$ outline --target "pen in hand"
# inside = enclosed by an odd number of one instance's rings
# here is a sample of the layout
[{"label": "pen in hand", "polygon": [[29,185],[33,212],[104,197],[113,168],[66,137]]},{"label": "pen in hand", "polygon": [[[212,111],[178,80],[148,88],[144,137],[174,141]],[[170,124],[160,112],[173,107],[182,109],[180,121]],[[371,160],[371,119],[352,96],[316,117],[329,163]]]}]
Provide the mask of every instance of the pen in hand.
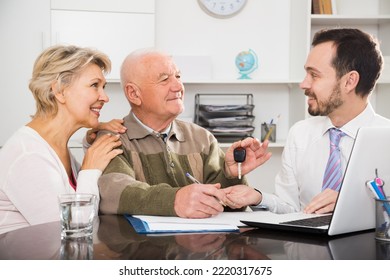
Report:
[{"label": "pen in hand", "polygon": [[[187,171],[186,175],[192,182],[198,184],[203,184],[200,182],[189,173]],[[219,200],[219,203],[224,206],[226,206],[226,204],[222,201],[217,198],[215,199]]]},{"label": "pen in hand", "polygon": [[201,184],[199,181],[190,174],[187,172],[186,175],[193,183]]}]

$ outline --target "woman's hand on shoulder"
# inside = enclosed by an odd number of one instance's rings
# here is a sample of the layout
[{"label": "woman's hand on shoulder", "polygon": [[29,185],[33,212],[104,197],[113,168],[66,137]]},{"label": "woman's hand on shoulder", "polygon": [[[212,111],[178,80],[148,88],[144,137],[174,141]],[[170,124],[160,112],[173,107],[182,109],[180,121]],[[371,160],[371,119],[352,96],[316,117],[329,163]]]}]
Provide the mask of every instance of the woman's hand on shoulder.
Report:
[{"label": "woman's hand on shoulder", "polygon": [[123,124],[123,119],[112,119],[111,121],[107,122],[99,122],[98,128],[94,128],[87,131],[86,138],[87,142],[91,145],[95,141],[97,137],[97,133],[101,130],[107,130],[112,132],[116,134],[118,133],[120,134],[125,133],[127,129]]},{"label": "woman's hand on shoulder", "polygon": [[126,132],[127,128],[124,126],[123,125],[124,120],[122,119],[112,119],[111,121],[107,122],[100,122],[98,126],[98,130],[107,130],[111,131],[115,133],[119,133],[121,134]]},{"label": "woman's hand on shoulder", "polygon": [[85,154],[83,162],[81,168],[82,170],[89,169],[98,169],[102,171],[106,168],[110,161],[116,156],[123,153],[123,150],[118,148],[122,144],[120,140],[119,141],[120,135],[116,134],[107,133],[100,136],[93,143],[87,150]]}]

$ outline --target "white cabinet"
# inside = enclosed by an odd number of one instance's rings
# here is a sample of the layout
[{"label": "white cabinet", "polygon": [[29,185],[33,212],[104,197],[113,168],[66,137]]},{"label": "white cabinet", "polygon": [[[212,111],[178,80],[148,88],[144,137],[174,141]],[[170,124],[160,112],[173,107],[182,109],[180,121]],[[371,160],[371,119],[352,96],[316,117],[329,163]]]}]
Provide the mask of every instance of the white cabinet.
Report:
[{"label": "white cabinet", "polygon": [[108,54],[112,62],[112,70],[106,79],[117,80],[120,78],[119,73],[120,67],[123,60],[132,50],[154,46],[154,29],[155,25],[154,6],[154,0],[138,1],[117,0],[113,2],[101,1],[66,1],[52,0],[51,14],[52,44],[63,43],[96,48]]},{"label": "white cabinet", "polygon": [[[85,47],[90,47],[95,48],[107,54],[110,58],[112,62],[112,67],[111,71],[106,78],[108,82],[119,83],[120,75],[120,66],[125,57],[132,51],[139,48],[146,48],[155,46],[155,9],[154,0],[145,0],[141,1],[133,0],[116,0],[112,1],[98,0],[85,0],[81,1],[73,0],[51,0],[51,44],[72,44]],[[85,134],[86,129],[81,129],[73,135],[69,145],[76,148],[81,147],[81,140]],[[107,122],[109,119],[123,117],[120,115],[115,115],[122,110],[113,108],[109,114],[110,118],[103,119]],[[119,96],[124,98],[119,89],[119,93],[115,92],[114,98],[109,97],[112,100]],[[121,102],[127,106],[127,102]]]}]

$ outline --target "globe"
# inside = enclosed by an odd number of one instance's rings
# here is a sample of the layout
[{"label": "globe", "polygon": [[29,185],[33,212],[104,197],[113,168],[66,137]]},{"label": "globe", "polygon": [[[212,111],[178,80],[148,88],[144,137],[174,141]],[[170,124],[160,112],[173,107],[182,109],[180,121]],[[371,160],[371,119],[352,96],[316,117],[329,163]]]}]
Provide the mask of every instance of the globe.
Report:
[{"label": "globe", "polygon": [[249,49],[248,51],[242,51],[237,55],[235,60],[235,64],[238,69],[241,76],[237,79],[250,79],[249,74],[256,70],[258,67],[258,59],[256,54],[253,50]]}]

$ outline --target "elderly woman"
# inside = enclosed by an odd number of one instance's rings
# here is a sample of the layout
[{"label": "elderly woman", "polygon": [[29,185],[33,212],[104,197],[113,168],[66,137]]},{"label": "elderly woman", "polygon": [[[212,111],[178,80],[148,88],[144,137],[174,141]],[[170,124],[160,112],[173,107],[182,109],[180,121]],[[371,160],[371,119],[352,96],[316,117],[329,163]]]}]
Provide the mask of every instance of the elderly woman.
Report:
[{"label": "elderly woman", "polygon": [[[99,119],[100,111],[109,100],[104,90],[106,82],[104,75],[111,70],[111,62],[106,55],[96,50],[71,46],[53,46],[43,51],[35,62],[29,87],[36,101],[36,112],[31,121],[17,131],[7,142],[0,151],[0,233],[32,225],[59,220],[59,208],[57,198],[59,194],[77,192],[99,194],[97,180],[111,159],[123,151],[116,148],[122,145],[117,135],[107,134],[93,142],[92,146],[86,151],[84,159],[81,165],[77,162],[68,149],[68,142],[71,136],[80,128],[99,128]],[[109,123],[101,128],[111,127]]]}]

